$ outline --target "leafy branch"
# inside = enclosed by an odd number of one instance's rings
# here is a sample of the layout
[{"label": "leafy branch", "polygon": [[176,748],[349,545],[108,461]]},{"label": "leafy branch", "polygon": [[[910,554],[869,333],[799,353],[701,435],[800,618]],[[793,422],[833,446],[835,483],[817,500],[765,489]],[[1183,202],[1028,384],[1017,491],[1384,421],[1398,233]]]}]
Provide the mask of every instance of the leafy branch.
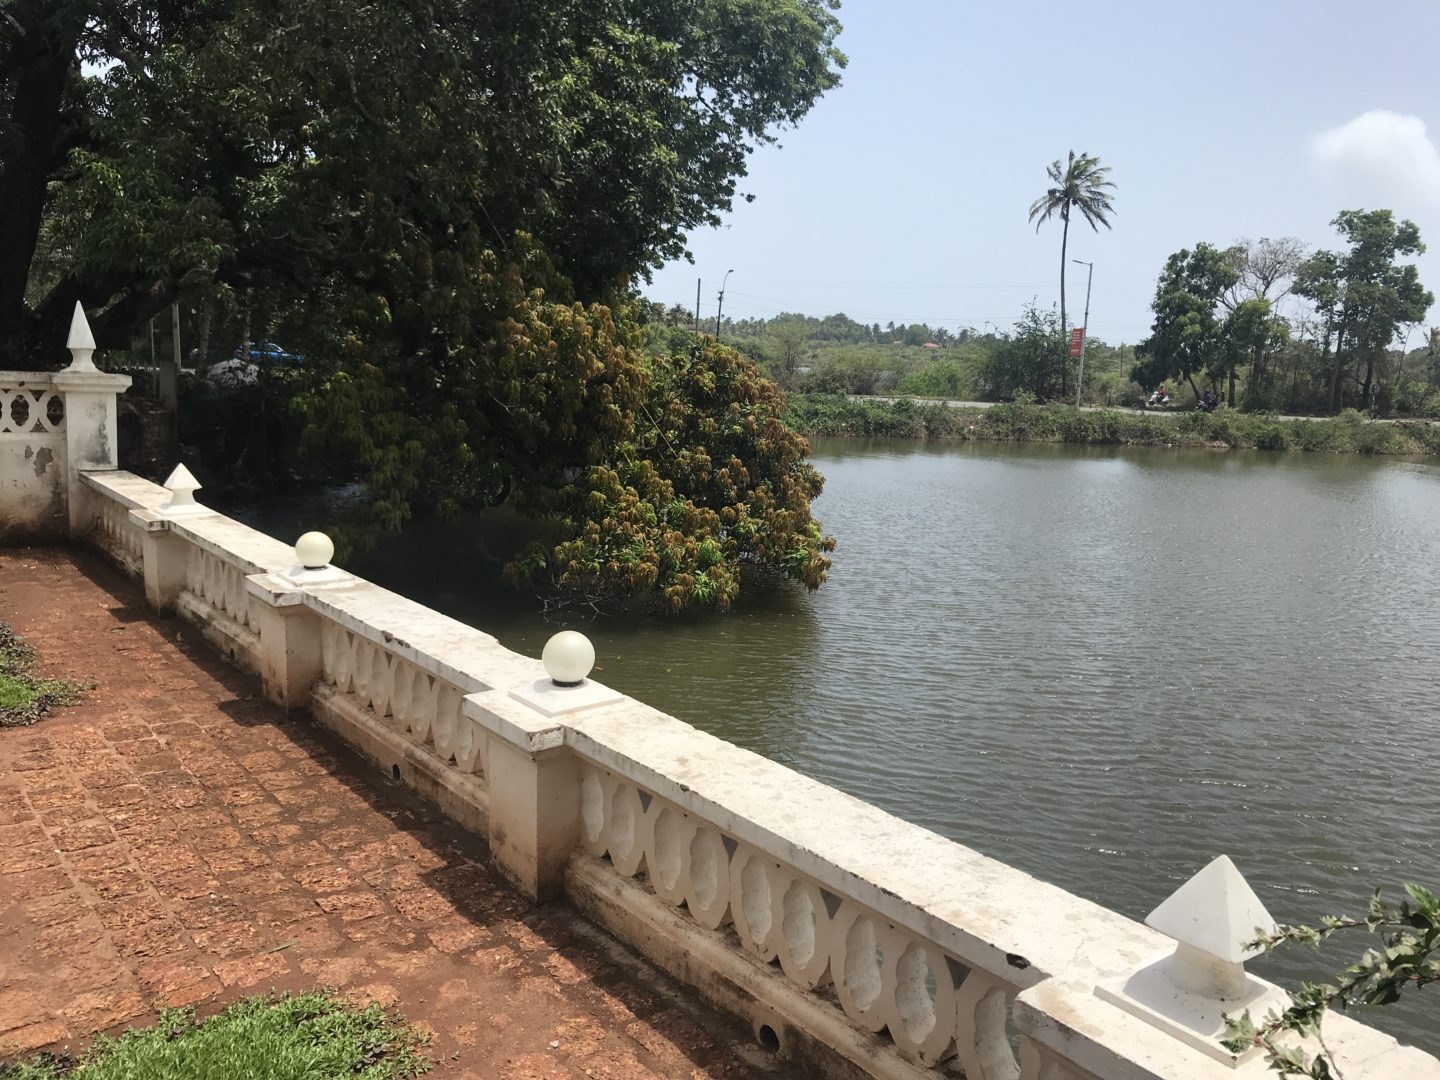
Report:
[{"label": "leafy branch", "polygon": [[[1363,919],[1328,916],[1319,927],[1285,926],[1250,943],[1251,948],[1267,952],[1286,945],[1303,944],[1317,947],[1336,934],[1361,928],[1380,935],[1381,947],[1367,949],[1362,956],[1344,969],[1336,983],[1304,982],[1285,1011],[1270,1015],[1258,1026],[1249,1014],[1226,1017],[1227,1037],[1221,1042],[1236,1054],[1257,1045],[1264,1049],[1269,1066],[1283,1077],[1302,1077],[1311,1080],[1344,1080],[1323,1039],[1321,1027],[1327,1009],[1390,1005],[1403,995],[1440,980],[1440,897],[1420,885],[1404,884],[1408,898],[1397,905],[1386,902],[1378,889],[1370,900],[1368,915]],[[1314,1057],[1291,1037],[1313,1038],[1322,1051]]]}]

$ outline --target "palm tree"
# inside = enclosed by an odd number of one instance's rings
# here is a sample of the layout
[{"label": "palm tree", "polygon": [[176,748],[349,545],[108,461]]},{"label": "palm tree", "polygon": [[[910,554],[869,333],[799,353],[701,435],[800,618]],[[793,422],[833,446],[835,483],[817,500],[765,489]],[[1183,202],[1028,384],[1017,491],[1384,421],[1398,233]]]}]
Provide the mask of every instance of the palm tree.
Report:
[{"label": "palm tree", "polygon": [[1108,215],[1115,213],[1110,193],[1116,185],[1108,179],[1109,168],[1101,165],[1098,158],[1084,153],[1077,155],[1073,150],[1069,152],[1068,166],[1056,159],[1046,170],[1053,185],[1030,207],[1029,220],[1036,222],[1036,229],[1058,212],[1063,223],[1060,284],[1060,302],[1062,342],[1067,334],[1065,279],[1067,259],[1068,233],[1072,209],[1077,210],[1096,232],[1101,224],[1111,229]]}]

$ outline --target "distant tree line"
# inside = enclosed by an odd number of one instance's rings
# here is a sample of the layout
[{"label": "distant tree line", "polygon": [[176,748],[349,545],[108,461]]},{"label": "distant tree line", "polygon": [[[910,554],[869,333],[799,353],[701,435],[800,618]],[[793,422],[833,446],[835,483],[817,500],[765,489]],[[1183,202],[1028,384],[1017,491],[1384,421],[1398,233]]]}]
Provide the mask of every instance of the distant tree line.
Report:
[{"label": "distant tree line", "polygon": [[1430,412],[1440,378],[1436,355],[1440,330],[1428,331],[1416,356],[1405,345],[1435,299],[1419,282],[1417,267],[1398,260],[1425,252],[1417,227],[1386,210],[1348,210],[1332,220],[1345,245],[1343,249],[1310,252],[1295,238],[1243,240],[1223,249],[1203,242],[1169,256],[1156,284],[1152,332],[1140,345],[1132,377],[1143,388],[1182,378],[1198,397],[1200,381],[1220,389],[1230,405],[1253,411],[1276,410],[1334,414],[1347,406],[1380,413]]},{"label": "distant tree line", "polygon": [[[1092,405],[1134,405],[1161,383],[1187,385],[1196,401],[1208,387],[1228,406],[1246,411],[1322,415],[1353,407],[1377,415],[1440,418],[1440,329],[1420,326],[1434,298],[1420,283],[1416,266],[1400,260],[1424,252],[1417,227],[1386,210],[1341,212],[1334,220],[1344,248],[1311,252],[1295,237],[1243,239],[1222,248],[1203,242],[1169,256],[1156,284],[1151,334],[1131,348],[1088,338],[1082,399]],[[1063,315],[1034,301],[1008,329],[948,328],[901,322],[865,325],[841,313],[818,317],[789,311],[768,319],[726,319],[720,328],[724,341],[758,362],[784,387],[803,392],[990,400],[1073,400],[1078,361],[1069,355]],[[686,331],[693,325],[693,311],[641,300],[642,316],[653,326]]]}]

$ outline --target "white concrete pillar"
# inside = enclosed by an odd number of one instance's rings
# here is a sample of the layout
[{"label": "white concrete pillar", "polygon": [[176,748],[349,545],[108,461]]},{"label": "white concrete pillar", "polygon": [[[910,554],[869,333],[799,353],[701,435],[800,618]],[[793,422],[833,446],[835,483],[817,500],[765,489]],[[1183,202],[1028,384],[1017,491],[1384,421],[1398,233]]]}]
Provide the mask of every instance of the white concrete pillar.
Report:
[{"label": "white concrete pillar", "polygon": [[185,587],[189,544],[169,530],[169,522],[161,513],[138,509],[129,511],[129,521],[143,530],[142,547],[143,579],[147,603],[157,613],[168,614],[174,611],[180,594]]},{"label": "white concrete pillar", "polygon": [[[356,579],[328,562],[335,550],[332,541],[321,532],[307,532],[296,546],[297,564],[284,573],[256,574],[247,578],[247,592],[255,602],[251,606],[261,644],[260,673],[266,698],[290,711],[308,710],[312,690],[323,674],[322,617],[305,604],[305,589],[346,584]],[[186,471],[182,483],[199,486]]]},{"label": "white concrete pillar", "polygon": [[544,899],[562,895],[565,865],[579,844],[580,792],[579,759],[564,746],[533,752],[492,734],[489,739],[487,780],[489,785],[488,838],[493,863],[512,884],[528,897]]},{"label": "white concrete pillar", "polygon": [[547,676],[502,693],[474,695],[466,699],[465,712],[487,732],[486,774],[490,792],[489,825],[491,855],[497,867],[518,889],[535,899],[561,895],[566,862],[580,845],[581,782],[580,759],[564,742],[564,723],[555,719],[622,700],[620,694],[587,678],[595,663],[594,646],[580,632],[563,631],[553,636],[544,647],[542,660]]},{"label": "white concrete pillar", "polygon": [[72,363],[53,377],[53,388],[64,395],[68,475],[66,480],[70,533],[73,539],[86,535],[93,524],[96,509],[90,492],[79,481],[80,472],[115,470],[118,466],[117,397],[131,386],[130,376],[102,373],[92,364],[95,343],[81,307],[77,302],[67,346],[72,354]]},{"label": "white concrete pillar", "polygon": [[261,645],[260,672],[263,689],[267,699],[287,710],[294,711],[308,709],[311,691],[322,675],[321,617],[304,605],[304,595],[291,583],[273,575],[255,575],[247,578],[247,589],[252,599],[251,614],[255,617]]},{"label": "white concrete pillar", "polygon": [[1145,920],[1148,925],[1175,940],[1175,948],[1124,975],[1099,984],[1096,996],[1230,1067],[1258,1058],[1256,1048],[1237,1055],[1220,1045],[1226,1030],[1225,1017],[1249,1011],[1257,1018],[1288,1006],[1288,998],[1279,988],[1247,974],[1243,961],[1254,954],[1248,943],[1275,930],[1276,923],[1230,859],[1221,854],[1166,899]]}]

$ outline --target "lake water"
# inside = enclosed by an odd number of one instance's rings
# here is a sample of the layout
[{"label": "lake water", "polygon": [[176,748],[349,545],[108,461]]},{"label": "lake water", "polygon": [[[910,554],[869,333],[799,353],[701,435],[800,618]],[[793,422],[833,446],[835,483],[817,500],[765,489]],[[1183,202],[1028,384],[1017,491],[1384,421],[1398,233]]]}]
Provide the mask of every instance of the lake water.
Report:
[{"label": "lake water", "polygon": [[[1440,888],[1440,572],[1440,466],[1371,457],[1014,445],[817,440],[816,461],[828,482],[815,510],[839,542],[829,583],[815,594],[789,588],[746,599],[730,614],[576,623],[596,642],[601,680],[696,725],[1137,919],[1217,853],[1229,853],[1282,923],[1362,910],[1372,888],[1413,879]],[[356,571],[496,634],[510,647],[536,655],[556,625],[499,590],[472,523],[419,529],[354,564]],[[1371,1018],[1407,1040],[1440,1053],[1440,1000]],[[1311,953],[1260,964],[1267,975],[1321,974]]]}]

